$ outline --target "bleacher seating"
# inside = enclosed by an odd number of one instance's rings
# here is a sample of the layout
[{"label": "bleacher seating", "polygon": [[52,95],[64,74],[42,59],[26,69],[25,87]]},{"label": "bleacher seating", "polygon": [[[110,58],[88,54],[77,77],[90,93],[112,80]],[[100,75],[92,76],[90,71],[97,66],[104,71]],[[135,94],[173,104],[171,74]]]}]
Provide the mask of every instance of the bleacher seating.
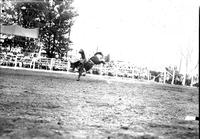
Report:
[{"label": "bleacher seating", "polygon": [[55,59],[54,60],[52,64],[53,66],[53,70],[58,70],[67,71],[68,69],[68,61],[67,60]]}]

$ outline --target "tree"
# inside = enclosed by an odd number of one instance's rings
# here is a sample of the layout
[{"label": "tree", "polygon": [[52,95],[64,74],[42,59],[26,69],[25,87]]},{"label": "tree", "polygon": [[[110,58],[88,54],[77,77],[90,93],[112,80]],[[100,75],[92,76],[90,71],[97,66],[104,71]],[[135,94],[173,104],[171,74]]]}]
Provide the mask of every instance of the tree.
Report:
[{"label": "tree", "polygon": [[[69,36],[71,27],[73,24],[73,17],[77,16],[78,15],[71,6],[73,0],[48,0],[50,1],[34,3],[29,2],[19,3],[13,3],[12,6],[7,6],[5,9],[6,16],[4,16],[4,24],[11,24],[16,23],[21,26],[27,28],[39,28],[39,37],[40,41],[44,44],[43,49],[46,50],[48,57],[52,58],[53,57],[57,54],[61,56],[65,53],[70,50],[69,45],[71,41]],[[19,41],[24,42],[25,47],[24,50],[26,50],[28,45],[29,47],[31,42],[32,45],[35,41],[28,38],[19,37],[21,38],[16,40]],[[31,46],[34,46],[27,49],[33,49],[33,50],[37,47],[33,45]],[[15,43],[20,44],[19,42],[15,42]]]},{"label": "tree", "polygon": [[44,20],[43,28],[41,28],[41,37],[44,42],[44,47],[49,57],[53,57],[56,55],[54,54],[59,54],[61,56],[66,52],[70,50],[69,45],[70,41],[71,43],[70,36],[70,31],[71,27],[73,24],[72,18],[77,15],[74,11],[73,13],[73,8],[69,5],[73,2],[71,1],[66,1],[59,4],[59,2],[54,2],[56,3],[51,5],[53,6],[47,5],[47,9],[48,9],[45,15],[46,20]]}]

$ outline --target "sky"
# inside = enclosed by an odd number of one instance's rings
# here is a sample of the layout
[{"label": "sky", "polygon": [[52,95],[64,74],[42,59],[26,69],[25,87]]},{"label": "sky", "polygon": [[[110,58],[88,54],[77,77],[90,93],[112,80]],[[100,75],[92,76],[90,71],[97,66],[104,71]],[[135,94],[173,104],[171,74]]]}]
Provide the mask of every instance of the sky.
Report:
[{"label": "sky", "polygon": [[[74,43],[72,47],[75,49],[84,49],[87,55],[93,54],[97,49],[105,54],[110,54],[111,59],[127,61],[131,62],[137,65],[150,67],[154,68],[166,65],[175,65],[179,66],[181,55],[185,57],[188,51],[192,54],[188,65],[192,68],[197,64],[199,53],[199,35],[198,29],[199,27],[199,12],[200,0],[75,0],[73,5],[79,14],[76,18],[71,32],[71,39]],[[182,61],[184,61],[183,57]]]}]

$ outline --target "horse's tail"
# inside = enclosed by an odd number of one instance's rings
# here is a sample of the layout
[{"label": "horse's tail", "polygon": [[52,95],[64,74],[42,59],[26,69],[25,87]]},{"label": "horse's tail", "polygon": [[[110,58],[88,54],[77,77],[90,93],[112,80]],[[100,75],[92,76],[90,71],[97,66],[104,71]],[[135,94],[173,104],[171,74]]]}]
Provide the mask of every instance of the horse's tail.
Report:
[{"label": "horse's tail", "polygon": [[96,52],[94,55],[94,56],[99,54],[100,55],[103,57],[103,53],[101,52]]}]

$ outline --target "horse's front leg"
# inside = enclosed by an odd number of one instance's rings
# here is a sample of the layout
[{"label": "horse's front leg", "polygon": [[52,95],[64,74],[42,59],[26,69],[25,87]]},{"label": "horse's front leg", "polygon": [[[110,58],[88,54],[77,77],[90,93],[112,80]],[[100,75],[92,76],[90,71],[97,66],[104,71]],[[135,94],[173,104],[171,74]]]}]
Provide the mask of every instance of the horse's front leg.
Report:
[{"label": "horse's front leg", "polygon": [[78,73],[79,73],[77,81],[79,81],[81,76],[82,76],[83,70],[82,66],[80,69],[79,67]]},{"label": "horse's front leg", "polygon": [[78,78],[77,81],[80,81],[80,76],[81,78],[82,73],[79,72]]}]

